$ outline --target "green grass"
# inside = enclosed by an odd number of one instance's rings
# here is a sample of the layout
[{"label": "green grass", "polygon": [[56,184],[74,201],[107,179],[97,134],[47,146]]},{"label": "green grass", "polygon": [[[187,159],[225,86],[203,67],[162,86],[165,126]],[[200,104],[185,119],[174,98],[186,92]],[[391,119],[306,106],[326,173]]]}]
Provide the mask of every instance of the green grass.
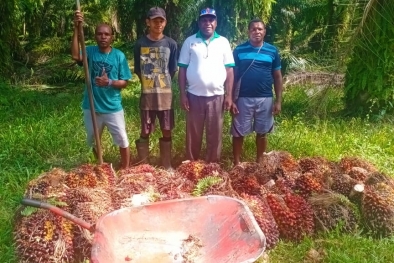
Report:
[{"label": "green grass", "polygon": [[[85,133],[82,121],[81,103],[82,83],[60,88],[44,86],[40,88],[12,87],[0,83],[0,228],[0,263],[15,263],[12,235],[14,213],[23,195],[27,183],[38,175],[56,166],[67,170],[80,164],[93,161],[91,154],[85,143]],[[342,95],[340,90],[327,89],[313,94],[306,88],[292,88],[285,91],[282,113],[276,120],[276,132],[269,137],[269,150],[282,150],[287,151],[297,158],[308,156],[320,156],[336,161],[345,156],[357,156],[372,162],[382,171],[393,176],[394,150],[392,121],[389,116],[380,116],[376,122],[374,116],[356,117],[347,117],[343,114]],[[299,244],[281,242],[274,250],[269,252],[270,262],[306,262],[306,256],[311,249],[319,250],[325,259],[321,262],[391,262],[394,255],[394,243],[392,239],[373,240],[362,236],[349,236],[334,232],[327,235],[305,240]],[[124,93],[124,104],[132,153],[135,157],[136,153],[133,141],[139,136],[138,84],[132,83]],[[173,133],[176,163],[183,159],[185,130],[184,113],[179,109],[177,92],[175,94],[176,127]],[[230,118],[227,114],[223,140],[223,165],[228,168],[231,164],[231,138],[229,134]],[[112,146],[110,135],[106,132],[103,137],[102,145],[105,161],[116,163],[118,158],[118,150]],[[251,161],[255,158],[254,137],[250,136],[245,139],[244,160]],[[156,131],[150,145],[153,157],[158,155],[158,139],[161,135]]]}]

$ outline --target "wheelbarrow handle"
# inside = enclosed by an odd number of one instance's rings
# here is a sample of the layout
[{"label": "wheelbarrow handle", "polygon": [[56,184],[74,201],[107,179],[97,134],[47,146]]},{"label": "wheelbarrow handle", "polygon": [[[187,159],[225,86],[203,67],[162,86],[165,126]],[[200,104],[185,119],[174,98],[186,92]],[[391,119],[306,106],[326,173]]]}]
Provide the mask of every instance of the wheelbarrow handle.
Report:
[{"label": "wheelbarrow handle", "polygon": [[94,231],[94,226],[80,218],[79,218],[64,210],[50,204],[49,203],[41,202],[40,201],[26,198],[22,199],[21,204],[28,206],[39,208],[46,209],[57,215],[61,216],[88,230],[93,231]]}]

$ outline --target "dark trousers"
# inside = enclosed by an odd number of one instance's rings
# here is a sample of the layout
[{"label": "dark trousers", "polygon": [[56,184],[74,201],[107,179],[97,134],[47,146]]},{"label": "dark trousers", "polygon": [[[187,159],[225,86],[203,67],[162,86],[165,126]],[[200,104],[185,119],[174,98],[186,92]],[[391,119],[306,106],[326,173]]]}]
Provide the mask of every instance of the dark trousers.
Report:
[{"label": "dark trousers", "polygon": [[186,157],[190,160],[196,160],[200,159],[200,154],[204,130],[205,125],[207,151],[205,160],[208,162],[219,162],[222,148],[222,136],[224,113],[224,109],[223,105],[224,101],[224,95],[217,95],[209,97],[200,96],[196,96],[188,92],[189,108],[186,118]]}]

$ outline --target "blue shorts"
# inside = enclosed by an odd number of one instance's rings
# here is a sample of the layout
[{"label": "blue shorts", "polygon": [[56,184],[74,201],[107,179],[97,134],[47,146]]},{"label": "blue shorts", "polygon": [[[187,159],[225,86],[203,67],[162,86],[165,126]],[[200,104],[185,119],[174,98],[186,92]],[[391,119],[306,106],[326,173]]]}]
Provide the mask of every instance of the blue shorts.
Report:
[{"label": "blue shorts", "polygon": [[239,97],[236,102],[239,113],[233,116],[232,122],[231,131],[232,136],[237,137],[242,137],[248,135],[254,131],[258,134],[264,134],[269,133],[273,131],[274,121],[274,117],[272,112],[273,106],[273,97]]}]

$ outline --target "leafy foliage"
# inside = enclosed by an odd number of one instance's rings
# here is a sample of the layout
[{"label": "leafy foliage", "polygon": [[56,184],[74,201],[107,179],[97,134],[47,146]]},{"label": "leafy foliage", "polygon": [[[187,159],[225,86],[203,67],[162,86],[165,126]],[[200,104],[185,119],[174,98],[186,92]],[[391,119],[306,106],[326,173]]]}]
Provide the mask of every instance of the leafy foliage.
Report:
[{"label": "leafy foliage", "polygon": [[12,49],[15,49],[17,45],[17,41],[15,31],[15,16],[14,18],[15,10],[15,0],[4,1],[0,6],[0,13],[2,14],[0,17],[0,50],[2,51],[2,55],[0,58],[0,78],[5,77],[11,73],[13,68],[12,61]]},{"label": "leafy foliage", "polygon": [[221,177],[217,176],[208,176],[199,180],[196,185],[194,190],[193,191],[193,196],[199,196],[203,195],[206,190],[210,188],[209,187],[216,185],[224,181],[223,180]]},{"label": "leafy foliage", "polygon": [[348,108],[362,112],[377,112],[383,110],[394,111],[393,105],[391,103],[394,98],[394,29],[394,6],[390,3],[386,1],[370,0],[366,6],[365,13],[362,21],[354,38],[355,44],[352,54],[352,58],[347,65],[345,88],[346,93],[345,98]]}]

